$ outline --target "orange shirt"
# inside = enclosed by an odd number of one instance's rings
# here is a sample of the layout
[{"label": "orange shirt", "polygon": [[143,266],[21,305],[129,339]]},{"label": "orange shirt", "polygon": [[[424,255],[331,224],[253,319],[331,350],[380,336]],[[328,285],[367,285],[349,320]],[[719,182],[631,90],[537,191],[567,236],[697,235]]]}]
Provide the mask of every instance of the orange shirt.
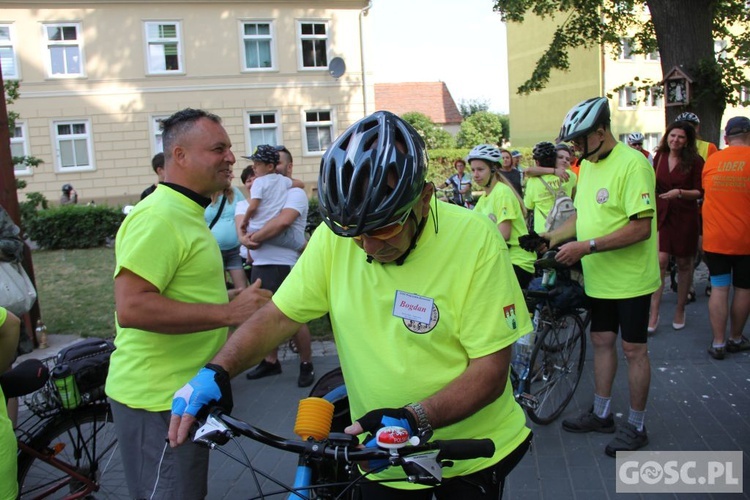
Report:
[{"label": "orange shirt", "polygon": [[750,192],[750,146],[730,146],[709,156],[704,166],[702,176],[702,182],[704,190],[704,201],[702,210],[703,220],[703,247],[705,251],[729,255],[750,255]]}]

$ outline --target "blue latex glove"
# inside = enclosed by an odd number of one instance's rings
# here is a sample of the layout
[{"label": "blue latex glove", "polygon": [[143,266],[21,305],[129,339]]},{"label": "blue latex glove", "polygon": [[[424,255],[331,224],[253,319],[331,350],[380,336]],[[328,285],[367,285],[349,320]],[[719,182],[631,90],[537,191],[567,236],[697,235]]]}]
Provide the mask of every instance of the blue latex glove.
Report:
[{"label": "blue latex glove", "polygon": [[181,416],[186,413],[197,418],[205,418],[210,408],[217,406],[229,413],[233,407],[233,401],[228,372],[218,365],[208,364],[198,372],[196,376],[175,393],[172,405],[172,414]]}]

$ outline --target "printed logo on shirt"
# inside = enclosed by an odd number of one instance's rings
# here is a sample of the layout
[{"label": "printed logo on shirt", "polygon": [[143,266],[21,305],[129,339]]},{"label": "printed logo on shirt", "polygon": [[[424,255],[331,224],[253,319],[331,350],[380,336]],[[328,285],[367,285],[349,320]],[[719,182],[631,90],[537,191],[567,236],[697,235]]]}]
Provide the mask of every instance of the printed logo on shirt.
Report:
[{"label": "printed logo on shirt", "polygon": [[645,203],[643,204],[649,205],[651,204],[650,195],[649,193],[642,193],[641,195],[642,201]]},{"label": "printed logo on shirt", "polygon": [[509,328],[513,329],[514,331],[517,327],[515,304],[511,304],[503,307],[503,311],[506,322]]},{"label": "printed logo on shirt", "polygon": [[430,318],[428,323],[423,323],[415,320],[404,318],[403,320],[405,327],[409,330],[414,333],[420,334],[424,334],[429,332],[434,329],[439,319],[439,312],[437,307],[433,301],[432,308]]},{"label": "printed logo on shirt", "polygon": [[602,188],[597,192],[596,199],[597,203],[599,204],[603,204],[607,202],[609,198],[609,193],[607,189],[606,188]]}]

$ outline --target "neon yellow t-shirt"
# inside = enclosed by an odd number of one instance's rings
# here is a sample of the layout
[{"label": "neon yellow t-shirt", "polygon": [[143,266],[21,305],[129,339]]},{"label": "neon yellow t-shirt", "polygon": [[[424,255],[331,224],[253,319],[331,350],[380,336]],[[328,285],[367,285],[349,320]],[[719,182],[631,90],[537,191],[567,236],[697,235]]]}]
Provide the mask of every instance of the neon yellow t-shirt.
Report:
[{"label": "neon yellow t-shirt", "polygon": [[[541,233],[546,231],[545,226],[546,219],[550,211],[553,207],[556,199],[555,193],[559,190],[561,183],[561,179],[553,174],[546,174],[539,177],[529,177],[526,186],[524,196],[524,203],[527,209],[534,210],[534,232]],[[567,195],[572,197],[572,193],[577,181],[577,177],[575,173],[568,169],[569,179],[562,184],[562,189]],[[543,183],[542,178],[549,186],[553,190],[552,194]]]},{"label": "neon yellow t-shirt", "polygon": [[[352,239],[337,237],[325,224],[318,228],[298,262],[272,299],[282,313],[303,324],[329,311],[344,377],[347,383],[352,420],[374,409],[403,406],[426,398],[439,391],[464,372],[470,359],[482,357],[510,346],[521,336],[532,330],[528,312],[499,232],[487,218],[453,205],[436,203],[438,234],[434,230],[434,219],[430,214],[417,245],[402,265],[367,263],[365,254]],[[475,472],[497,462],[518,446],[529,434],[523,411],[514,400],[510,383],[506,381],[504,392],[498,399],[465,420],[435,431],[434,439],[492,438],[497,450],[493,458],[459,461],[442,472],[449,477]],[[424,305],[429,322],[399,317],[406,309],[402,302],[416,299]],[[401,468],[392,468],[376,477],[404,477]],[[416,488],[399,482],[390,485],[399,488]]]},{"label": "neon yellow t-shirt", "polygon": [[[116,236],[116,276],[124,267],[156,286],[163,296],[182,302],[221,304],[228,302],[221,256],[218,245],[205,223],[203,207],[167,186],[159,185],[154,193],[139,203],[125,219]],[[115,400],[132,408],[154,411],[170,410],[174,392],[188,382],[205,363],[209,361],[226,341],[227,327],[188,334],[162,334],[131,328],[123,328],[117,324],[116,350],[112,355],[106,387],[107,394]]]},{"label": "neon yellow t-shirt", "polygon": [[510,258],[512,263],[528,272],[533,273],[536,255],[522,249],[519,245],[518,237],[528,234],[523,214],[518,200],[509,187],[499,181],[488,195],[483,194],[475,204],[474,212],[488,216],[493,215],[496,221],[496,225],[507,220],[511,221],[511,232],[507,245],[509,249]]},{"label": "neon yellow t-shirt", "polygon": [[619,142],[606,158],[596,163],[584,161],[581,168],[576,198],[574,203],[578,214],[576,227],[578,240],[582,241],[607,235],[626,225],[633,216],[651,218],[651,234],[648,239],[620,249],[587,255],[582,258],[586,293],[592,297],[607,299],[631,298],[651,293],[659,287],[659,269],[657,251],[657,235],[655,209],[655,177],[654,170],[642,153]]},{"label": "neon yellow t-shirt", "polygon": [[[1,387],[0,390],[0,498],[5,499],[15,499],[18,493],[17,484],[17,446],[12,424],[8,416],[5,398]],[[0,327],[3,326],[7,318],[7,310],[0,306]]]}]

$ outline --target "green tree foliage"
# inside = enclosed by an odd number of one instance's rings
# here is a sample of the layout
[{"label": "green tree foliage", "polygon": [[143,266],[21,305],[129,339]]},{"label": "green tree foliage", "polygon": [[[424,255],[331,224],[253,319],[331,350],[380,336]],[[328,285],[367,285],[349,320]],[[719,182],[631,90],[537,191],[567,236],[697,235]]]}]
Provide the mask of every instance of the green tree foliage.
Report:
[{"label": "green tree foliage", "polygon": [[463,118],[465,119],[480,111],[489,111],[489,100],[485,99],[462,99],[459,103],[459,110]]},{"label": "green tree foliage", "polygon": [[443,148],[450,148],[456,146],[453,137],[446,131],[437,125],[426,115],[418,112],[409,112],[402,115],[402,118],[413,126],[422,137],[428,149]]},{"label": "green tree foliage", "polygon": [[500,114],[482,111],[474,114],[463,121],[456,138],[457,145],[462,148],[470,148],[479,144],[496,144],[500,143],[503,137],[503,126]]},{"label": "green tree foliage", "polygon": [[[547,84],[552,71],[569,69],[569,50],[581,47],[591,48],[603,44],[611,53],[619,51],[620,37],[633,37],[633,53],[648,54],[658,49],[664,75],[674,66],[680,66],[694,78],[694,97],[688,110],[696,112],[701,118],[702,135],[714,141],[718,140],[720,121],[727,104],[739,104],[739,91],[750,84],[739,61],[750,59],[750,24],[744,2],[735,0],[595,0],[495,0],[494,10],[500,12],[504,21],[521,23],[529,12],[543,18],[558,16],[564,20],[557,27],[548,48],[539,59],[529,79],[516,90],[520,95],[542,90]],[[718,58],[714,51],[714,40],[727,40],[726,55]],[[666,120],[670,121],[686,108],[676,106],[666,108]],[[641,90],[647,88],[658,82],[642,82]],[[640,16],[640,12],[650,12],[649,16]]]}]

